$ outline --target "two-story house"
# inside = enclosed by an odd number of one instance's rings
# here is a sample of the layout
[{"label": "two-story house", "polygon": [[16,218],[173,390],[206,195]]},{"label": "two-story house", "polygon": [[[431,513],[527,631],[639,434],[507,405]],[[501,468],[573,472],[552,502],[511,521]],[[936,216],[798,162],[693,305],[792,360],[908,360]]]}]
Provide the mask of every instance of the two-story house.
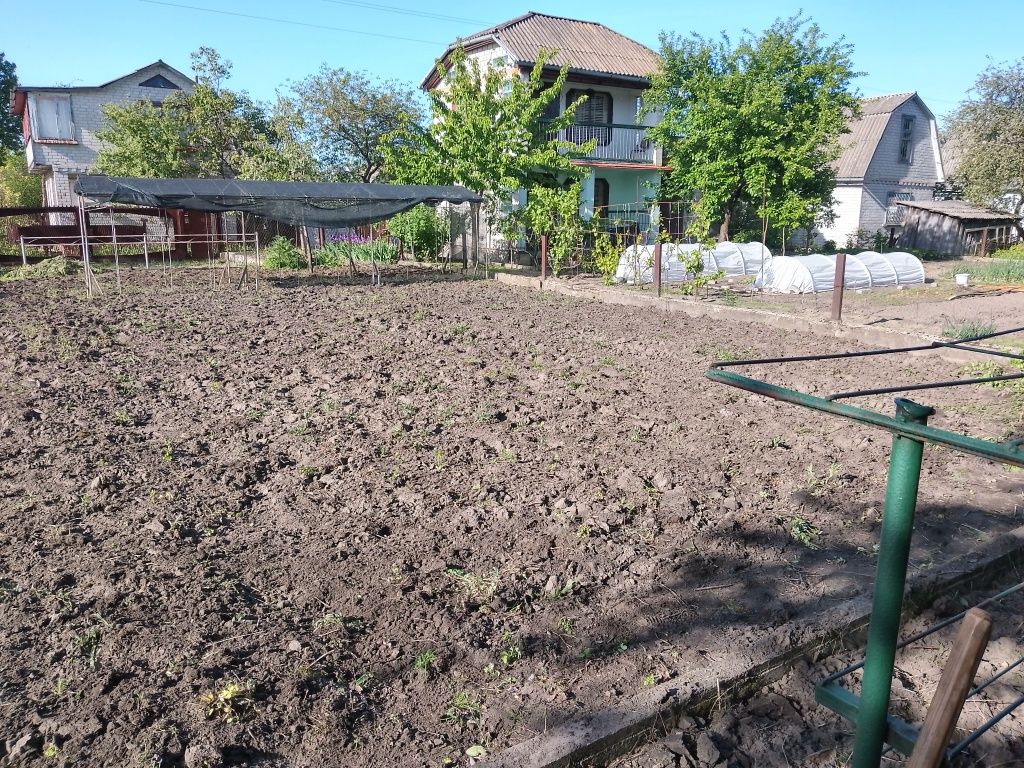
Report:
[{"label": "two-story house", "polygon": [[945,179],[935,116],[916,93],[909,92],[864,99],[861,103],[861,116],[848,122],[849,132],[841,137],[842,153],[836,164],[837,184],[834,194],[836,200],[834,222],[819,230],[818,241],[832,240],[840,247],[862,235],[871,235],[881,230],[892,239],[900,235],[905,208],[896,204],[901,201],[932,201],[934,185]]},{"label": "two-story house", "polygon": [[[122,104],[142,100],[158,105],[173,91],[190,92],[195,85],[190,78],[162,61],[158,61],[98,86],[74,87],[49,86],[43,87],[18,86],[12,94],[10,108],[21,119],[29,172],[42,175],[45,207],[76,206],[78,201],[73,188],[78,175],[93,170],[101,144],[96,134],[104,125],[103,107],[108,104]],[[61,214],[53,214],[50,223],[73,223],[73,217],[61,222]]]},{"label": "two-story house", "polygon": [[[568,69],[567,81],[558,99],[550,105],[550,117],[556,117],[583,94],[588,98],[575,112],[575,123],[558,138],[582,144],[596,138],[596,147],[590,156],[577,162],[590,170],[582,186],[581,213],[586,219],[597,213],[611,219],[630,218],[642,228],[650,227],[650,200],[654,199],[665,166],[661,150],[646,137],[646,126],[657,124],[657,115],[641,116],[642,97],[659,65],[659,57],[653,50],[599,23],[531,12],[469,36],[449,46],[438,61],[446,69],[458,44],[483,68],[504,68],[513,77],[527,78],[542,51],[554,52],[545,67],[552,83],[563,65]],[[436,66],[421,83],[428,92],[442,85]]]}]

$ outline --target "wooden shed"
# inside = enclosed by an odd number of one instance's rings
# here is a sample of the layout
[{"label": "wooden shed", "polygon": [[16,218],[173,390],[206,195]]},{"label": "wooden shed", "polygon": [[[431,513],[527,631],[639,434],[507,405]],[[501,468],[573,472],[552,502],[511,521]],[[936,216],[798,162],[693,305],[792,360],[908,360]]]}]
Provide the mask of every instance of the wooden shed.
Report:
[{"label": "wooden shed", "polygon": [[907,249],[914,248],[957,256],[986,255],[999,246],[1013,242],[1017,236],[1017,219],[1010,214],[975,205],[959,200],[935,200],[931,201],[897,201],[905,210],[903,229],[899,239],[899,247]]}]

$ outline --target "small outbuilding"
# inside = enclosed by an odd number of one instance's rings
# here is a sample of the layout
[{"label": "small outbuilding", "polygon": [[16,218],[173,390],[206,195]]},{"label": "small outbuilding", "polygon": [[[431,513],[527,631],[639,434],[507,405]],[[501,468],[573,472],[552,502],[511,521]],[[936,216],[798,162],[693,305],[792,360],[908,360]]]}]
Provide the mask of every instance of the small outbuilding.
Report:
[{"label": "small outbuilding", "polygon": [[1007,244],[1015,239],[1018,222],[1013,215],[983,207],[959,200],[936,200],[932,201],[897,201],[905,210],[902,232],[899,241],[899,247],[919,249],[956,256],[986,255],[998,246]]}]

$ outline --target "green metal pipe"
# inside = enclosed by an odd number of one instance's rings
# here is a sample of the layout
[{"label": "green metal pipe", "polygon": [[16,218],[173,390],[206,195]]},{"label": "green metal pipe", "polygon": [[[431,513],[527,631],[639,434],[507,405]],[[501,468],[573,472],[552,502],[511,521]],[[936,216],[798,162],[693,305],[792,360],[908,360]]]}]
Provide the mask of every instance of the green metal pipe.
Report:
[{"label": "green metal pipe", "polygon": [[[853,768],[878,768],[884,746],[892,681],[923,452],[923,442],[919,439],[896,433],[894,437],[890,459],[887,489],[880,539],[871,617],[869,628],[852,764]],[[896,419],[901,422],[925,425],[933,409],[899,397],[896,401]]]}]

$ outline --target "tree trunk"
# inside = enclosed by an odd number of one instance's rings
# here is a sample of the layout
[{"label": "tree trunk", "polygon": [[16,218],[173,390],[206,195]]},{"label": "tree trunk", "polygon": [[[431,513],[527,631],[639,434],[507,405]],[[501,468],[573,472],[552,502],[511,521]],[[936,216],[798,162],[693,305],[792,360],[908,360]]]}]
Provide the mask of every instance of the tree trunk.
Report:
[{"label": "tree trunk", "polygon": [[731,207],[726,209],[720,226],[718,237],[718,242],[725,242],[729,240],[729,230],[732,214]]}]

